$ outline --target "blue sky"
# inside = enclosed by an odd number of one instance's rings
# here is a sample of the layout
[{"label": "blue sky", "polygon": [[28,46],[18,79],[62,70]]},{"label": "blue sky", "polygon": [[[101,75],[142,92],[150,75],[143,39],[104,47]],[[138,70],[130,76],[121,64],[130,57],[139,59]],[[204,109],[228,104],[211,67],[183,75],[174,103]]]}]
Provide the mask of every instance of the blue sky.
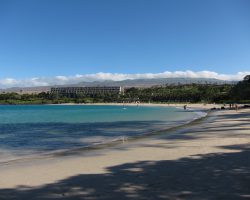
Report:
[{"label": "blue sky", "polygon": [[17,80],[38,77],[71,76],[78,74],[94,74],[100,72],[129,74],[170,72],[190,70],[194,72],[207,70],[223,74],[233,74],[250,71],[250,0],[137,0],[15,0],[0,0],[0,79],[12,78]]}]

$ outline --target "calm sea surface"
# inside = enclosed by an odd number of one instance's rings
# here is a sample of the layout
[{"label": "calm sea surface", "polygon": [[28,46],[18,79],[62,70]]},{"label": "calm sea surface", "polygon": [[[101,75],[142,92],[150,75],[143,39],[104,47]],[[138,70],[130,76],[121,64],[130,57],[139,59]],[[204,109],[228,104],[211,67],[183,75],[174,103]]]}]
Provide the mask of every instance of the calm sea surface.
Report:
[{"label": "calm sea surface", "polygon": [[33,155],[51,151],[75,148],[87,146],[102,142],[108,142],[123,137],[128,137],[151,132],[182,124],[200,116],[197,112],[187,111],[180,109],[171,107],[127,106],[101,106],[79,105],[53,105],[5,106],[0,106],[0,161],[5,161],[12,158],[18,158],[21,156]]}]

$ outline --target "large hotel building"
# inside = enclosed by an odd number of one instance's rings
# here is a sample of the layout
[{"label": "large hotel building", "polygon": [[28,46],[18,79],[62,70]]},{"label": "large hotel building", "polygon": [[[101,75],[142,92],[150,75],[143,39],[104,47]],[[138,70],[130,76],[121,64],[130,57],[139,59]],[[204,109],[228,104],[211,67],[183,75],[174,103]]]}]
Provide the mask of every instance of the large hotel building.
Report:
[{"label": "large hotel building", "polygon": [[124,94],[124,88],[119,86],[111,86],[113,87],[107,86],[100,87],[96,86],[98,87],[55,87],[51,88],[51,93],[64,96],[74,96],[78,94],[88,95],[105,94]]}]

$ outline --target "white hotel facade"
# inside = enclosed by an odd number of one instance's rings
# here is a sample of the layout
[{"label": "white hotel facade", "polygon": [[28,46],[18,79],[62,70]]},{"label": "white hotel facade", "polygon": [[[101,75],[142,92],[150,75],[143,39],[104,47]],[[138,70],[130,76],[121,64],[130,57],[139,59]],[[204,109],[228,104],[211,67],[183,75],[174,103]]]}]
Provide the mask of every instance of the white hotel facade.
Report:
[{"label": "white hotel facade", "polygon": [[124,88],[120,86],[97,86],[95,87],[52,87],[51,89],[51,93],[58,95],[69,96],[73,96],[78,94],[89,95],[96,95],[101,94],[105,95],[106,94],[115,94],[119,95],[120,94],[124,94]]}]

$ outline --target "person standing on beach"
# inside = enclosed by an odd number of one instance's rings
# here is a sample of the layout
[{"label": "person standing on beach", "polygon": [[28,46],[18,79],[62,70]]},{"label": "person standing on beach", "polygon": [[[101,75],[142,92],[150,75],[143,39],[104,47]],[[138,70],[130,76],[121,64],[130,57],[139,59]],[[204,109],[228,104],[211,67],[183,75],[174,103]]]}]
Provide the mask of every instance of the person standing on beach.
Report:
[{"label": "person standing on beach", "polygon": [[184,105],[183,109],[184,108],[185,111],[187,109],[187,105]]},{"label": "person standing on beach", "polygon": [[239,105],[235,104],[235,110],[238,111],[238,106]]}]

